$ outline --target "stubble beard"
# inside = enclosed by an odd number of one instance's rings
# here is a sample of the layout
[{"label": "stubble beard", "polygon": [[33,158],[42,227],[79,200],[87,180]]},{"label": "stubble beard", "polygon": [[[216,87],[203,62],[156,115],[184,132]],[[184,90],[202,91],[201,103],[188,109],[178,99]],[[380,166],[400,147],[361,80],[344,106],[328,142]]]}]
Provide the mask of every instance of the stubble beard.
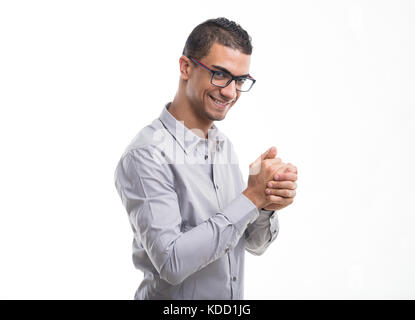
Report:
[{"label": "stubble beard", "polygon": [[218,112],[216,115],[214,111],[210,111],[208,106],[203,105],[204,108],[202,109],[205,117],[212,121],[219,121],[223,120],[226,116],[231,107],[230,105],[224,112]]},{"label": "stubble beard", "polygon": [[214,121],[219,121],[223,120],[226,116],[226,113],[222,114],[224,115],[218,116],[213,115],[207,111],[204,111],[205,115],[209,120]]},{"label": "stubble beard", "polygon": [[203,119],[207,119],[210,121],[220,121],[224,119],[228,110],[224,113],[223,114],[215,115],[214,112],[209,111],[208,107],[203,104],[202,104],[201,108],[198,109],[197,107],[195,110],[196,114]]}]

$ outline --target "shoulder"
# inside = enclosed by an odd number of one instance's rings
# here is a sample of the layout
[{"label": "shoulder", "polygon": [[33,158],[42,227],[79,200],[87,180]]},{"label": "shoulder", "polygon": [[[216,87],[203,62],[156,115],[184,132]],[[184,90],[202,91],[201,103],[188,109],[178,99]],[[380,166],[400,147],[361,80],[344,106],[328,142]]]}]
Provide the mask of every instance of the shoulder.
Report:
[{"label": "shoulder", "polygon": [[167,143],[166,141],[171,136],[162,125],[158,119],[155,119],[152,123],[141,129],[128,145],[125,149],[118,161],[115,172],[115,178],[124,172],[129,173],[134,172],[149,173],[153,170],[162,169],[167,169],[162,165],[165,163],[164,150],[163,146]]},{"label": "shoulder", "polygon": [[139,182],[143,183],[143,181],[155,181],[162,182],[167,185],[171,185],[174,180],[174,176],[169,165],[165,163],[164,158],[161,154],[160,149],[153,145],[145,144],[147,145],[142,145],[126,150],[121,157],[115,169],[114,176],[115,185],[119,188],[127,189],[131,188]]},{"label": "shoulder", "polygon": [[140,130],[137,134],[131,141],[125,149],[124,154],[127,154],[135,150],[149,150],[155,148],[163,142],[163,138],[167,135],[167,131],[162,125],[159,119],[155,119],[152,123],[146,126]]},{"label": "shoulder", "polygon": [[164,156],[164,151],[170,147],[174,144],[174,139],[158,118],[156,118],[148,125],[141,129],[125,148],[121,158],[122,159],[126,157],[136,157],[140,154],[146,158],[150,159],[162,155]]}]

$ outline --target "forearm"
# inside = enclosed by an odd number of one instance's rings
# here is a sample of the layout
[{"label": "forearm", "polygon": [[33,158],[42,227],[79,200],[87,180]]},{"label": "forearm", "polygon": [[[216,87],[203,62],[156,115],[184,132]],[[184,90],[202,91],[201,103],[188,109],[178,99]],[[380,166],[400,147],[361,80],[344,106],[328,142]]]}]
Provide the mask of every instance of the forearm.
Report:
[{"label": "forearm", "polygon": [[[158,239],[154,241],[152,236],[144,240],[144,245],[155,267],[159,273],[161,278],[173,285],[177,285],[189,276],[222,256],[235,247],[243,234],[248,224],[254,221],[258,217],[258,212],[248,199],[241,195],[236,198],[224,208],[223,212],[218,213],[207,220],[186,232],[179,232],[175,230],[163,231],[159,234]],[[150,227],[146,230],[141,227],[140,235],[146,235],[154,234],[154,226]]]}]

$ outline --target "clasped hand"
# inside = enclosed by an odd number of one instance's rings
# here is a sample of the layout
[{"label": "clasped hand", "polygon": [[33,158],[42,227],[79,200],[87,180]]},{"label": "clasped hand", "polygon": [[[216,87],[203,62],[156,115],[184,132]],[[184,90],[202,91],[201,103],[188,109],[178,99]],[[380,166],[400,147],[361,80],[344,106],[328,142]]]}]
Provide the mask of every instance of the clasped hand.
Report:
[{"label": "clasped hand", "polygon": [[284,163],[280,158],[276,158],[277,152],[276,147],[272,147],[269,149],[250,165],[250,173],[247,187],[243,193],[260,209],[271,210],[279,210],[293,203],[296,194],[297,182],[297,168],[290,163]]}]

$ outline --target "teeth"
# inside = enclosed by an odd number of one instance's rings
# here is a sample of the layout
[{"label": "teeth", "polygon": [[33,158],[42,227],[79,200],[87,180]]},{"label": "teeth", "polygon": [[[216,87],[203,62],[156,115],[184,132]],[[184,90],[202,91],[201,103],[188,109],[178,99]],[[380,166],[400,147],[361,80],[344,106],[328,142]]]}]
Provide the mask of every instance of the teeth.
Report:
[{"label": "teeth", "polygon": [[214,102],[220,105],[225,106],[229,104],[231,102],[225,103],[220,101],[212,97],[211,97]]}]

